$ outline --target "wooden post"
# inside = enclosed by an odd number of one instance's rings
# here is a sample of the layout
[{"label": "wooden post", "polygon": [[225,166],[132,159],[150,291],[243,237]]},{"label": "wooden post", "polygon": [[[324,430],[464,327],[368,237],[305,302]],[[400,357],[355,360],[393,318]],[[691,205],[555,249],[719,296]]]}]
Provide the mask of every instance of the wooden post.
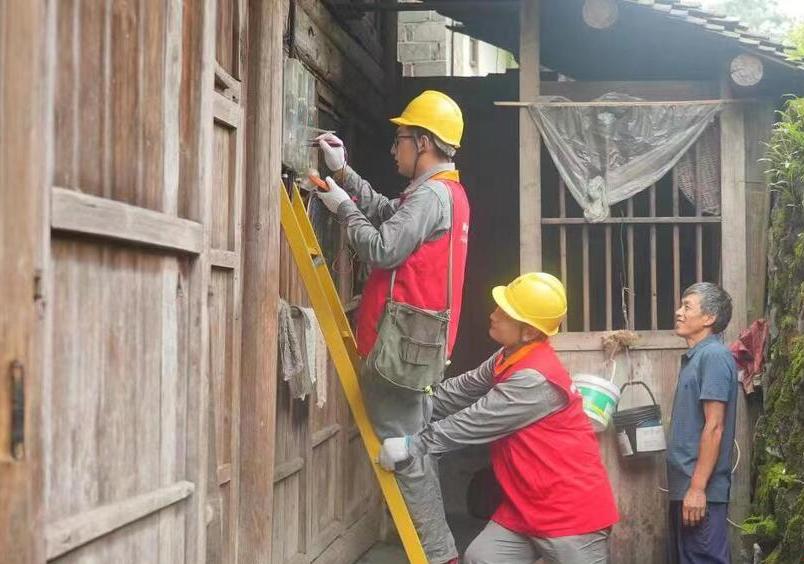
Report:
[{"label": "wooden post", "polygon": [[[539,133],[529,113],[528,108],[521,108],[520,113],[520,150],[519,155],[520,195],[520,272],[541,270],[542,261],[541,236],[541,142]],[[539,0],[522,0],[520,12],[520,81],[519,96],[521,101],[533,101],[539,95],[540,83]]]},{"label": "wooden post", "polygon": [[726,341],[729,342],[737,337],[740,331],[745,328],[747,321],[746,301],[747,297],[747,274],[745,170],[744,106],[734,104],[726,107],[721,114],[721,162],[722,238],[722,286],[731,294],[733,302],[733,312],[731,324],[726,332]]},{"label": "wooden post", "polygon": [[247,128],[247,162],[245,194],[243,300],[249,306],[243,308],[240,436],[241,452],[238,528],[239,541],[238,562],[271,562],[271,551],[273,500],[273,479],[275,432],[277,337],[276,331],[279,283],[279,199],[281,159],[282,88],[283,56],[282,40],[284,20],[281,0],[252,0],[249,4],[249,38]]}]

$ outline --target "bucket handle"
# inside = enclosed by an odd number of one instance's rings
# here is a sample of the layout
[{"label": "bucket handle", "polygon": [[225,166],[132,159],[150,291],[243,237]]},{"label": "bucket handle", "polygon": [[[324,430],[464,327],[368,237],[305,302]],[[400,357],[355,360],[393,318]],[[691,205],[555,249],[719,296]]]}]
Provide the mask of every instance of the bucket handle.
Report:
[{"label": "bucket handle", "polygon": [[[643,386],[648,393],[654,406],[657,405],[655,398],[651,390],[647,384],[639,379],[639,381],[627,382],[622,385],[620,389],[621,397],[624,393],[625,389],[629,386],[634,385],[639,385]],[[619,409],[619,401],[618,403],[618,411]]]}]

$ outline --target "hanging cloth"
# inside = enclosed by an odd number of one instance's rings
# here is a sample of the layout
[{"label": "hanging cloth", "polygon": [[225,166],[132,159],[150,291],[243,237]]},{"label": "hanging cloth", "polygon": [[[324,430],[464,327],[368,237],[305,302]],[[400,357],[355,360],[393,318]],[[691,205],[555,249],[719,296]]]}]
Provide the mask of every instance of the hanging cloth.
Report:
[{"label": "hanging cloth", "polygon": [[328,372],[328,360],[326,343],[318,321],[313,309],[302,307],[298,307],[304,323],[304,333],[306,369],[309,375],[309,380],[315,384],[316,404],[320,409],[327,402]]},{"label": "hanging cloth", "polygon": [[289,384],[291,397],[302,400],[313,390],[305,365],[304,355],[293,314],[294,307],[289,304],[284,300],[280,299],[278,318],[278,324],[279,356],[283,380]]},{"label": "hanging cloth", "polygon": [[[585,218],[590,222],[599,222],[608,218],[610,206],[629,198],[655,183],[668,173],[695,142],[722,108],[722,104],[700,104],[641,106],[619,105],[610,107],[592,106],[549,106],[537,104],[529,107],[529,111],[560,174],[572,195],[584,211]],[[641,102],[641,98],[609,92],[594,102]],[[564,97],[541,97],[538,102],[570,102]]]}]

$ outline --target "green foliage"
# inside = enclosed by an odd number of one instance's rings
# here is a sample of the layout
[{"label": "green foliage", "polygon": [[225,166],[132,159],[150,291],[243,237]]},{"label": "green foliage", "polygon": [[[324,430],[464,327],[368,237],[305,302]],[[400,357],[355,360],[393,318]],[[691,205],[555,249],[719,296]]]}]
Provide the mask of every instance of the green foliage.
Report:
[{"label": "green foliage", "polygon": [[791,28],[786,37],[786,43],[790,44],[792,48],[789,52],[789,54],[797,59],[804,60],[804,22],[799,22]]},{"label": "green foliage", "polygon": [[754,517],[746,521],[745,529],[770,551],[767,562],[779,564],[798,563],[804,539],[804,483],[798,477],[804,475],[804,99],[790,99],[781,114],[768,147],[767,160],[774,200],[771,222],[768,289],[770,309],[777,332],[770,346],[768,365],[763,383],[765,412],[757,428],[754,459],[752,465],[756,474],[754,497]]}]

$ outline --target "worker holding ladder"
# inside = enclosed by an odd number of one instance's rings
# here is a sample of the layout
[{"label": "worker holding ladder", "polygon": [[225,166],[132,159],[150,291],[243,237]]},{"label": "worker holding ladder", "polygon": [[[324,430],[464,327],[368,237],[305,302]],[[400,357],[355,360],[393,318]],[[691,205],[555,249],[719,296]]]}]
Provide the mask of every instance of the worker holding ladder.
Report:
[{"label": "worker holding ladder", "polygon": [[[411,101],[400,117],[390,120],[398,126],[391,150],[400,174],[411,180],[399,199],[390,199],[377,192],[346,163],[343,142],[331,133],[317,138],[327,165],[335,175],[326,179],[329,191],[317,194],[324,204],[346,228],[349,243],[361,260],[373,268],[364,287],[356,326],[357,348],[362,360],[359,377],[365,405],[379,439],[416,434],[429,422],[432,408],[427,392],[440,382],[457,334],[467,250],[470,208],[452,158],[460,144],[464,126],[461,110],[451,98],[437,91],[426,91]],[[446,521],[435,457],[427,456],[401,462],[395,469],[398,483],[430,564],[457,561],[458,552]]]}]

